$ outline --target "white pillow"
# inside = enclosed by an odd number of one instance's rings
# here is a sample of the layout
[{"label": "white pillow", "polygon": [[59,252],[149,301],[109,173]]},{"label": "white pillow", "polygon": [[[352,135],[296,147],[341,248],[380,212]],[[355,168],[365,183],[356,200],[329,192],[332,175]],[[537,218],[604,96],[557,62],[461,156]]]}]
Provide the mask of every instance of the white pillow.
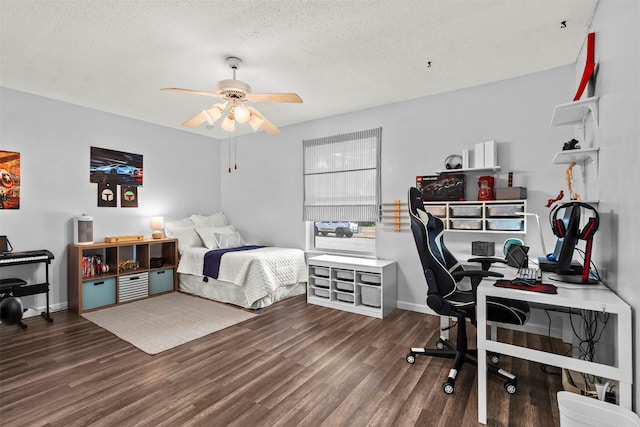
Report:
[{"label": "white pillow", "polygon": [[193,228],[195,225],[193,221],[192,221],[190,217],[187,217],[180,220],[174,221],[169,221],[165,222],[165,235],[168,237],[175,237],[175,231],[182,228],[189,228],[189,227]]},{"label": "white pillow", "polygon": [[192,220],[196,227],[219,227],[227,225],[227,221],[223,211],[215,214],[209,215],[193,215],[189,218]]},{"label": "white pillow", "polygon": [[188,227],[182,228],[175,229],[173,237],[178,239],[178,249],[181,254],[188,248],[197,247],[203,247],[203,243],[200,237],[196,231],[194,227]]},{"label": "white pillow", "polygon": [[216,233],[229,235],[234,233],[236,230],[233,225],[228,225],[221,227],[196,227],[196,231],[200,237],[205,247],[211,250],[219,248],[215,235]]},{"label": "white pillow", "polygon": [[234,248],[240,247],[242,246],[246,246],[246,242],[245,242],[237,231],[232,234],[227,234],[215,233],[216,241],[218,245],[221,249]]}]

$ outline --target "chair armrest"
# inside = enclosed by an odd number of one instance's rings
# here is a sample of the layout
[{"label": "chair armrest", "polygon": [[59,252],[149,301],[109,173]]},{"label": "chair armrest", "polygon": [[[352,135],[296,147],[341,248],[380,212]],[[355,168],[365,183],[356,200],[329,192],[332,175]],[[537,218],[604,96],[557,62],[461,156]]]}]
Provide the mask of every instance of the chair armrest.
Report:
[{"label": "chair armrest", "polygon": [[471,282],[474,299],[477,292],[477,288],[483,278],[490,277],[505,277],[502,273],[492,271],[482,270],[460,270],[452,273],[452,277],[457,281],[464,277],[469,277]]},{"label": "chair armrest", "polygon": [[455,280],[456,279],[465,277],[469,277],[473,280],[475,278],[479,278],[481,279],[487,277],[505,277],[502,273],[492,271],[482,270],[462,270],[451,273]]},{"label": "chair armrest", "polygon": [[493,257],[478,257],[474,258],[468,259],[468,262],[476,262],[481,264],[482,271],[483,270],[489,270],[490,267],[495,263],[500,263],[507,264],[507,263],[506,259],[499,258]]}]

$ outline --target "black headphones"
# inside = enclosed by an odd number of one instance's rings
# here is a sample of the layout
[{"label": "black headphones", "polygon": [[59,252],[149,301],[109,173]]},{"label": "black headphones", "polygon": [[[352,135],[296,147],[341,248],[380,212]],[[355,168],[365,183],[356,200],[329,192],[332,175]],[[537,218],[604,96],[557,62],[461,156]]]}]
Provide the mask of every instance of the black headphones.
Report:
[{"label": "black headphones", "polygon": [[[447,170],[454,169],[461,169],[462,167],[462,156],[457,154],[450,154],[445,160],[445,167]],[[455,159],[459,159],[457,163],[453,163]]]},{"label": "black headphones", "polygon": [[563,238],[566,233],[566,226],[564,221],[562,218],[558,218],[558,211],[571,207],[576,207],[589,210],[593,212],[593,216],[589,218],[584,227],[578,231],[578,238],[582,240],[587,240],[591,239],[597,230],[599,225],[599,215],[597,210],[592,206],[586,203],[577,201],[573,201],[567,203],[559,204],[550,211],[549,218],[553,233],[558,237]]}]

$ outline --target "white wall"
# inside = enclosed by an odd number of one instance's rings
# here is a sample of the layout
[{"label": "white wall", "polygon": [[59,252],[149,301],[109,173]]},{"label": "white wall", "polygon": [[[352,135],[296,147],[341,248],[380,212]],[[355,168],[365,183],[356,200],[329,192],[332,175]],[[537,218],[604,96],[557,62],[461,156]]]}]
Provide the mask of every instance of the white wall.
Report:
[{"label": "white wall", "polygon": [[[212,213],[220,210],[220,179],[219,142],[212,139],[3,88],[0,88],[0,150],[21,152],[21,209],[0,211],[0,235],[8,235],[15,250],[48,249],[54,253],[55,259],[50,268],[51,280],[51,305],[53,309],[66,308],[67,294],[67,269],[66,246],[73,241],[72,218],[83,213],[94,216],[94,241],[102,241],[105,236],[142,234],[150,236],[149,219],[154,214],[176,219],[191,213]],[[97,185],[89,182],[90,146],[142,154],[144,158],[144,184],[139,190],[139,208],[97,208]],[[26,277],[30,280],[44,280],[44,268],[21,266],[0,269],[0,277]],[[44,295],[23,298],[25,305],[43,308],[45,303]]]},{"label": "white wall", "polygon": [[[305,230],[302,218],[302,140],[382,126],[382,198],[385,202],[400,199],[404,204],[408,188],[415,184],[416,176],[429,174],[444,167],[444,160],[450,153],[458,153],[480,141],[495,140],[499,146],[498,161],[503,170],[499,173],[501,185],[506,186],[507,171],[514,171],[514,184],[528,187],[529,211],[539,213],[542,217],[547,247],[555,242],[546,219],[548,211],[544,204],[562,189],[566,192],[565,167],[550,164],[553,156],[573,134],[572,127],[549,128],[554,105],[571,101],[574,90],[574,66],[566,66],[557,69],[500,82],[344,115],[284,128],[281,134],[274,137],[259,133],[237,139],[239,169],[230,174],[223,171],[222,184],[222,204],[228,216],[248,240],[277,245],[305,247]],[[410,232],[379,231],[377,241],[377,257],[399,261],[398,300],[400,307],[425,310],[425,286],[414,244]],[[469,234],[450,234],[448,241],[456,253],[470,253],[471,240],[491,238],[485,235]],[[531,237],[527,239],[534,255],[543,255],[534,221],[530,221]],[[471,200],[477,196],[477,175],[469,175],[468,193]],[[499,251],[505,239],[514,235],[491,235]],[[226,141],[222,145],[222,168],[226,167],[227,145]]]},{"label": "white wall", "polygon": [[[599,211],[601,215],[598,245],[593,247],[601,264],[607,268],[608,285],[635,310],[640,306],[640,292],[638,292],[640,269],[638,245],[640,241],[638,185],[640,181],[640,56],[640,3],[632,0],[600,0],[590,30],[596,33],[595,44],[595,55],[598,68],[595,95],[599,97],[599,128],[588,127],[586,132],[591,132],[594,146],[600,146],[600,196]],[[633,342],[635,368],[634,387],[634,409],[638,409],[637,398],[640,392],[640,373],[638,369],[640,357],[637,351],[637,344],[640,339],[640,321],[635,314]],[[582,73],[586,48],[585,46],[579,57],[582,61],[575,69],[576,82]]]}]

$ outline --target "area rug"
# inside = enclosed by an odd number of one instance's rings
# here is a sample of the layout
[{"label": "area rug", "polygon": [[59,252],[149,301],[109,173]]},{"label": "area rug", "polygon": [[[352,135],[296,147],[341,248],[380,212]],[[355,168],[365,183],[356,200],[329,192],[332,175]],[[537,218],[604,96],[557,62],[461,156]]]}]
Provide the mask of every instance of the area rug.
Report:
[{"label": "area rug", "polygon": [[255,316],[255,314],[212,301],[175,292],[167,294],[96,311],[82,314],[85,318],[149,354],[156,354],[249,319]]}]

